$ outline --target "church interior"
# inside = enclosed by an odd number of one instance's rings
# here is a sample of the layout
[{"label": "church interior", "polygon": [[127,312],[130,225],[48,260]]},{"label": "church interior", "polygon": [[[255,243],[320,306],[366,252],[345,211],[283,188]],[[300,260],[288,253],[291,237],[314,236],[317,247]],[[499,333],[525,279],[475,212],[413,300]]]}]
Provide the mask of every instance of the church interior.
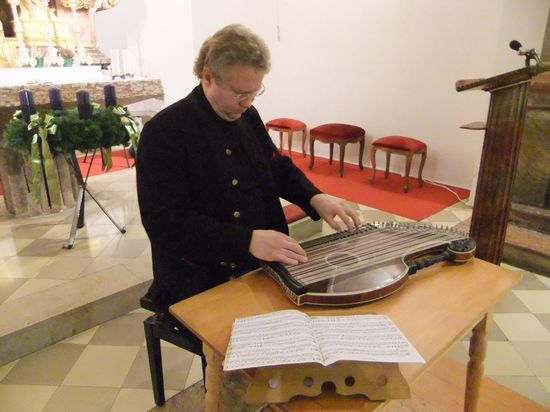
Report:
[{"label": "church interior", "polygon": [[[550,128],[550,0],[440,2],[436,0],[404,1],[269,0],[265,2],[200,0],[85,0],[0,0],[0,124],[4,134],[29,90],[38,110],[50,107],[54,87],[68,108],[78,107],[84,98],[108,107],[107,85],[115,85],[115,102],[130,113],[129,138],[107,150],[73,150],[73,155],[53,160],[61,194],[48,188],[49,178],[36,192],[31,164],[3,138],[0,153],[0,409],[8,411],[197,411],[205,409],[201,357],[161,340],[165,405],[156,405],[143,326],[153,313],[139,305],[153,278],[150,243],[140,218],[132,144],[134,126],[136,143],[141,127],[163,108],[186,96],[198,83],[191,70],[201,43],[219,28],[237,22],[249,27],[267,41],[273,65],[264,80],[265,92],[253,102],[265,122],[278,118],[300,119],[307,132],[298,127],[291,144],[284,135],[284,153],[308,166],[312,148],[310,130],[329,122],[356,125],[365,131],[364,145],[348,144],[344,159],[325,166],[333,148],[316,141],[314,171],[326,166],[344,189],[356,173],[365,189],[389,190],[384,175],[384,154],[378,153],[376,181],[371,180],[375,144],[382,136],[412,136],[427,147],[427,157],[414,156],[409,187],[403,192],[403,179],[410,174],[403,153],[394,149],[390,171],[398,182],[399,209],[359,201],[355,193],[345,199],[365,222],[420,223],[468,232],[478,243],[478,257],[522,276],[504,297],[492,303],[479,410],[550,411],[550,146],[547,141]],[[382,411],[462,411],[471,332],[464,329],[424,380],[411,382],[412,398],[390,402]],[[467,194],[418,219],[406,212],[429,186],[459,188]],[[289,224],[291,236],[302,242],[335,232],[327,225],[302,216]],[[517,81],[522,94],[497,106],[503,81]],[[91,174],[95,158],[117,163]],[[285,410],[263,404],[246,406],[244,410]],[[277,127],[269,132],[275,144],[282,147]],[[521,43],[514,51],[508,43],[515,39]],[[424,177],[423,188],[417,184],[419,173]],[[500,109],[510,110],[509,116],[500,115]]]}]

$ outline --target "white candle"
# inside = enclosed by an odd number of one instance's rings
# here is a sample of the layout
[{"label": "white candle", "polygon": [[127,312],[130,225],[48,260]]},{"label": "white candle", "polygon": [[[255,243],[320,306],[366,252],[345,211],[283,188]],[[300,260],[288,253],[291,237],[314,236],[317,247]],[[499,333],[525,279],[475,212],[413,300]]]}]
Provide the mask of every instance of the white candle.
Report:
[{"label": "white candle", "polygon": [[122,75],[128,75],[133,73],[132,66],[130,58],[129,50],[127,49],[123,49],[122,48],[121,53]]},{"label": "white candle", "polygon": [[120,57],[118,49],[112,49],[109,51],[110,55],[110,59],[111,75],[120,75],[121,73]]}]

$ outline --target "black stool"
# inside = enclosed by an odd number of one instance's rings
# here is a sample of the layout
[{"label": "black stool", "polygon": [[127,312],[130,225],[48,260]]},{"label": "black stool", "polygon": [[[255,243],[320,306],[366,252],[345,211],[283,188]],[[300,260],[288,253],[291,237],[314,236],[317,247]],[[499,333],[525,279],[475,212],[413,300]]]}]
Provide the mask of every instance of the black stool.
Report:
[{"label": "black stool", "polygon": [[202,352],[202,345],[199,339],[197,338],[187,329],[168,314],[160,311],[149,297],[145,296],[140,299],[140,306],[145,309],[155,313],[144,321],[144,327],[154,398],[156,405],[160,406],[165,403],[164,385],[162,363],[161,347],[160,342],[161,339],[188,351],[201,356],[203,373],[203,379],[206,365],[204,354]]}]

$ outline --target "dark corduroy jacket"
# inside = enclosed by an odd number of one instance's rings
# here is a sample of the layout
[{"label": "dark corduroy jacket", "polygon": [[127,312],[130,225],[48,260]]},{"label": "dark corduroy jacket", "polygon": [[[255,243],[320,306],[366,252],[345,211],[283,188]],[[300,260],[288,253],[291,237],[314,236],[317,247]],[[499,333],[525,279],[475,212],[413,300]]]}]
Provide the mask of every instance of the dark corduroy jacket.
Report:
[{"label": "dark corduroy jacket", "polygon": [[[281,155],[270,138],[256,109],[251,106],[231,127],[238,128],[243,150],[261,189],[259,197],[245,205],[239,204],[239,191],[230,189],[233,177],[226,168],[230,153],[223,143],[228,124],[213,111],[200,84],[185,98],[165,108],[145,125],[140,138],[136,164],[138,199],[142,221],[151,243],[154,279],[148,294],[158,306],[165,311],[172,304],[258,267],[258,262],[248,251],[253,229],[270,229],[288,233],[279,197],[298,205],[315,220],[320,218],[309,204],[311,197],[320,192],[291,161],[288,157]],[[248,227],[234,212],[250,207],[249,203],[263,205],[265,217],[263,227]]]}]

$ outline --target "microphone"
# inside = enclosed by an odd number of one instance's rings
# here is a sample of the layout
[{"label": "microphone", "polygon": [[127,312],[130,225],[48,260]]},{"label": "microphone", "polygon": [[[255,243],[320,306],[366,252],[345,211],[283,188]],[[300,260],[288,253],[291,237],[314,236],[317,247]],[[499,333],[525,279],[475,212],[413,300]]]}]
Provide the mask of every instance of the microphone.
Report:
[{"label": "microphone", "polygon": [[509,43],[509,47],[514,50],[518,52],[518,55],[527,57],[526,58],[526,63],[525,61],[526,66],[529,66],[530,60],[533,59],[538,63],[542,62],[541,61],[539,56],[534,48],[527,50],[526,50],[522,48],[522,44],[518,41],[517,40],[513,40]]}]

